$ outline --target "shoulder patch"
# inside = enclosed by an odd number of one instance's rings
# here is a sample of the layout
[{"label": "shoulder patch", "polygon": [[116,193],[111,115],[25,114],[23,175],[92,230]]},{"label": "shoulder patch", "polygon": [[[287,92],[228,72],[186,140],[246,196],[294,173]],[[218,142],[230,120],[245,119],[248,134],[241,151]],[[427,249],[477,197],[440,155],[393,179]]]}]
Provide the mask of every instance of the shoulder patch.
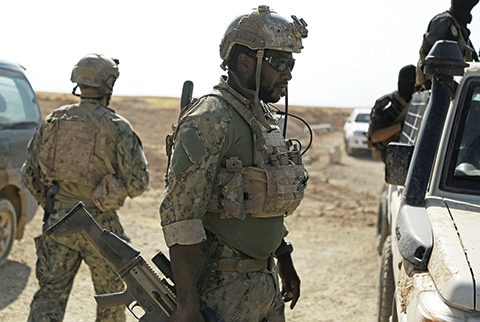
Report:
[{"label": "shoulder patch", "polygon": [[189,128],[188,130],[182,133],[180,141],[176,145],[173,152],[171,162],[171,168],[176,175],[180,173],[189,167],[202,161],[202,159],[206,153],[206,151],[199,137],[194,128]]},{"label": "shoulder patch", "polygon": [[194,128],[190,128],[182,134],[181,137],[181,143],[183,147],[191,162],[195,163],[199,163],[202,159],[206,153],[206,151],[203,144]]},{"label": "shoulder patch", "polygon": [[450,28],[451,32],[454,37],[458,37],[459,33],[457,28],[453,23]]}]

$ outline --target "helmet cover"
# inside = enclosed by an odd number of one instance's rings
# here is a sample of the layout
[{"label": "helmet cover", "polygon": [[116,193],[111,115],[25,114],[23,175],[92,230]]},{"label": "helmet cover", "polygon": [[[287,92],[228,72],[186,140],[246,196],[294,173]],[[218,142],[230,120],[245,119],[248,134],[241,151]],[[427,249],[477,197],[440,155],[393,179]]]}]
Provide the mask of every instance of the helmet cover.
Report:
[{"label": "helmet cover", "polygon": [[295,16],[292,16],[293,22],[290,22],[272,10],[267,6],[260,6],[248,15],[238,16],[228,27],[222,39],[220,46],[220,57],[226,62],[232,49],[235,44],[243,45],[253,50],[265,49],[269,49],[294,53],[300,53],[303,48],[302,43],[302,38],[306,38],[308,34],[307,25],[303,19],[299,19]]},{"label": "helmet cover", "polygon": [[105,87],[111,93],[115,81],[119,76],[119,71],[118,67],[119,61],[115,59],[111,59],[101,54],[87,54],[86,56],[82,57],[72,70],[71,79],[72,83],[76,83],[79,85],[84,85],[92,87]]}]

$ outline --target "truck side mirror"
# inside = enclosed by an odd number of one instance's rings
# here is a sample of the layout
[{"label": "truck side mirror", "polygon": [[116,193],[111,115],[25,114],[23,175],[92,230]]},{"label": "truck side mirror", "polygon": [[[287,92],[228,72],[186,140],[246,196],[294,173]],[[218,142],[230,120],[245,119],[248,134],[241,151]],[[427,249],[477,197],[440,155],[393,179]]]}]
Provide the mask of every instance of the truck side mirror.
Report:
[{"label": "truck side mirror", "polygon": [[385,165],[385,179],[386,183],[394,185],[403,186],[405,185],[409,167],[412,157],[414,149],[414,145],[407,144],[401,143],[393,142],[388,145],[386,150]]}]

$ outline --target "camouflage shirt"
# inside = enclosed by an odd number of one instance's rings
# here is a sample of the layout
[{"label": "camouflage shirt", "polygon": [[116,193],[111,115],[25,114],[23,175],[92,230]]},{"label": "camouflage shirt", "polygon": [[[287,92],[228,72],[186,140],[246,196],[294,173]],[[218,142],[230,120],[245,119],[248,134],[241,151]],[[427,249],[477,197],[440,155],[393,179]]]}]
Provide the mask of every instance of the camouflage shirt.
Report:
[{"label": "camouflage shirt", "polygon": [[[233,219],[221,219],[218,213],[207,212],[207,208],[219,169],[226,166],[226,160],[231,157],[238,157],[244,167],[254,166],[253,135],[250,126],[224,98],[208,95],[198,100],[180,120],[175,139],[175,145],[168,174],[168,183],[164,197],[160,206],[160,212],[165,239],[168,247],[177,244],[196,244],[205,239],[205,228],[217,235],[223,242],[253,258],[265,258],[275,251],[284,236],[285,231],[283,216],[268,218],[256,218],[247,214],[245,220]],[[222,77],[217,87],[228,91],[248,109],[254,104],[232,89]]]},{"label": "camouflage shirt", "polygon": [[[98,119],[101,126],[103,135],[107,137],[105,152],[115,172],[115,176],[124,184],[128,194],[132,199],[145,191],[149,182],[148,164],[144,155],[141,142],[126,119],[118,115],[98,100],[92,99],[82,99],[80,103],[64,106],[47,116],[37,130],[27,147],[28,157],[22,168],[22,177],[25,185],[39,203],[44,206],[49,187],[45,186],[43,174],[39,163],[39,156],[44,140],[45,129],[59,111],[64,111],[69,116],[79,115],[84,107],[94,115],[100,115]],[[59,189],[54,199],[68,207],[82,200],[87,206],[92,206],[91,201],[93,187],[77,183],[58,180]],[[98,148],[96,143],[94,154],[98,154]],[[98,113],[99,109],[107,112]]]}]

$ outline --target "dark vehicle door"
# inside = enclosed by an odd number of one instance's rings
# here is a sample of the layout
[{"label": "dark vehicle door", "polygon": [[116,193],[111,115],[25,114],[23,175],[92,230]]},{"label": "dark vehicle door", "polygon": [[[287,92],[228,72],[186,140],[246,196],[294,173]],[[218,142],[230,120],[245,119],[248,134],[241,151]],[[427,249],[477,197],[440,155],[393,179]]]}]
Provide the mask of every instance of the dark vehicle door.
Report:
[{"label": "dark vehicle door", "polygon": [[36,128],[42,119],[36,97],[29,83],[23,73],[11,70],[0,69],[0,169],[4,169],[8,166],[13,166],[13,168],[20,168],[26,158],[26,147]]}]

